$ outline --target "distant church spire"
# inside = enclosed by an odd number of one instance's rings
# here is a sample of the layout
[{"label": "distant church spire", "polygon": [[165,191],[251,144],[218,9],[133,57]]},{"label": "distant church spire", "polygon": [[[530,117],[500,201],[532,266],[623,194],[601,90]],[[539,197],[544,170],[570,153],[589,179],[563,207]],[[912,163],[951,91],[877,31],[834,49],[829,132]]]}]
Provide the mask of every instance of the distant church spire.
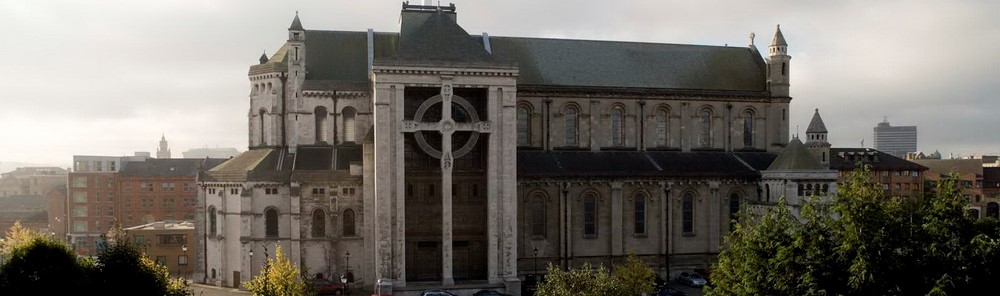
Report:
[{"label": "distant church spire", "polygon": [[167,140],[165,139],[165,135],[161,135],[161,139],[159,143],[159,147],[157,151],[157,158],[163,159],[167,159],[171,158],[171,154],[170,149],[169,149]]},{"label": "distant church spire", "polygon": [[260,64],[264,64],[268,62],[269,58],[267,56],[265,51],[259,59]]},{"label": "distant church spire", "polygon": [[295,15],[295,16],[292,23],[289,28],[289,30],[294,30],[303,31],[304,29],[299,18],[298,13],[296,10]]}]

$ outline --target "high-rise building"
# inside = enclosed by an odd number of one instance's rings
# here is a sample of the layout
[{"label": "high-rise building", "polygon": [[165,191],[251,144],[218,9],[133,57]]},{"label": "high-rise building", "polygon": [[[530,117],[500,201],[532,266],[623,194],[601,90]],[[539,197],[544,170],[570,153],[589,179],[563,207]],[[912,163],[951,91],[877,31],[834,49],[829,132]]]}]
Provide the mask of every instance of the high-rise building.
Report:
[{"label": "high-rise building", "polygon": [[917,151],[917,126],[891,126],[886,118],[884,121],[877,124],[874,130],[874,148],[878,150],[903,159],[907,155],[905,154]]}]

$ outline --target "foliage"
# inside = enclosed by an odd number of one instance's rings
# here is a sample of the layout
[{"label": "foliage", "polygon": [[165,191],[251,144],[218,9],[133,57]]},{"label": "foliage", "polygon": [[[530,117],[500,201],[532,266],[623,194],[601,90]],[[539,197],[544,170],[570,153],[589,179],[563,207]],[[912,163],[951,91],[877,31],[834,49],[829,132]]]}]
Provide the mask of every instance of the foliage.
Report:
[{"label": "foliage", "polygon": [[293,265],[291,261],[285,257],[279,244],[275,249],[275,259],[269,259],[266,265],[261,273],[254,277],[251,281],[244,283],[244,287],[255,295],[268,296],[294,296],[305,295],[307,291],[307,287],[301,273],[300,269]]},{"label": "foliage", "polygon": [[65,244],[15,223],[4,239],[2,256],[9,259],[0,269],[0,295],[21,295],[28,291],[42,295],[82,294],[108,293],[112,294],[184,296],[193,294],[184,280],[172,278],[165,267],[156,263],[141,253],[139,247],[131,242],[117,223],[112,228],[108,235],[108,246],[98,255],[96,261],[86,257],[78,257]]},{"label": "foliage", "polygon": [[[107,235],[108,240],[107,247],[97,255],[97,272],[94,277],[95,284],[104,287],[108,290],[140,295],[191,295],[192,291],[187,286],[186,281],[179,278],[172,278],[166,267],[158,264],[143,254],[139,246],[133,242],[116,221]],[[122,282],[129,283],[129,285],[115,285]]]},{"label": "foliage", "polygon": [[783,203],[756,219],[739,219],[743,221],[756,221],[737,225],[727,238],[728,248],[723,251],[712,275],[713,285],[704,289],[705,295],[964,295],[987,289],[990,280],[1000,278],[1000,223],[993,219],[975,220],[966,214],[965,208],[968,204],[952,181],[939,182],[936,194],[928,195],[924,200],[884,196],[881,187],[870,180],[871,172],[865,168],[854,172],[838,191],[838,196],[828,203],[814,197],[805,201],[797,218]]},{"label": "foliage", "polygon": [[3,251],[4,263],[0,270],[0,295],[21,295],[29,290],[32,294],[49,295],[58,295],[74,293],[88,288],[87,276],[91,266],[85,262],[81,262],[65,245],[52,239],[25,229],[17,223],[11,229],[4,241]]},{"label": "foliage", "polygon": [[655,275],[653,271],[642,261],[630,254],[624,264],[616,265],[614,275],[602,266],[594,267],[587,263],[580,267],[566,271],[552,264],[548,265],[548,272],[545,277],[545,282],[539,284],[537,294],[541,296],[548,296],[591,295],[595,296],[616,295],[638,295],[652,292]]}]

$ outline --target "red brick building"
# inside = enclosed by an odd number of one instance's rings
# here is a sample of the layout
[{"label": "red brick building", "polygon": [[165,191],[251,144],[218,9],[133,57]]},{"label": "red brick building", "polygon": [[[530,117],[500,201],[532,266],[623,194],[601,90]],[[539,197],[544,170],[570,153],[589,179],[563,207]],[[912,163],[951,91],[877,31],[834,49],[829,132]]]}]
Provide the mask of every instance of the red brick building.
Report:
[{"label": "red brick building", "polygon": [[142,156],[124,157],[75,156],[74,170],[68,177],[66,208],[68,233],[67,238],[79,255],[93,255],[97,250],[98,243],[102,240],[101,235],[105,234],[116,218],[125,228],[163,220],[193,220],[195,200],[198,194],[194,188],[197,175],[201,171],[210,169],[225,159],[155,159]]},{"label": "red brick building", "polygon": [[870,148],[831,148],[830,167],[840,172],[839,183],[843,183],[860,164],[866,166],[870,169],[871,178],[874,183],[881,185],[887,196],[923,197],[925,191],[924,176],[928,168],[922,165]]}]

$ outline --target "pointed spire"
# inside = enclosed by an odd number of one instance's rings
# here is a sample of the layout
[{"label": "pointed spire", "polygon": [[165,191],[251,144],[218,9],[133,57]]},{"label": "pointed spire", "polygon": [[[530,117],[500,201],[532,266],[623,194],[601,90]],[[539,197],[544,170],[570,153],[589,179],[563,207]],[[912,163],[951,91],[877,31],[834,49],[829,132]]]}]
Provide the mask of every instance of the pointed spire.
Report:
[{"label": "pointed spire", "polygon": [[771,46],[785,46],[789,45],[786,42],[780,29],[780,25],[781,24],[777,25],[777,29],[775,34],[772,40]]},{"label": "pointed spire", "polygon": [[301,31],[304,30],[298,15],[298,13],[296,10],[295,16],[291,25],[289,28],[289,30],[297,30]]},{"label": "pointed spire", "polygon": [[817,108],[811,121],[808,127],[806,132],[807,134],[814,133],[826,133],[828,132],[822,119],[819,113]]},{"label": "pointed spire", "polygon": [[260,64],[265,64],[269,59],[266,54],[266,52],[265,51],[259,59]]}]

